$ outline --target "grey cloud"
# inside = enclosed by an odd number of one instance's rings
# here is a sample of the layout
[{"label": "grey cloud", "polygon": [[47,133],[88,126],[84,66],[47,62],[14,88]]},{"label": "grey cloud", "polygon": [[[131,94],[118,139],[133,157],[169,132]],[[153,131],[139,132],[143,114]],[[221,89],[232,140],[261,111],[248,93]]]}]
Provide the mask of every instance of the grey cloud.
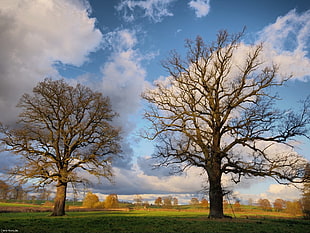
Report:
[{"label": "grey cloud", "polygon": [[[144,174],[148,176],[156,176],[162,178],[162,177],[171,176],[174,170],[172,167],[158,166],[153,166],[158,163],[157,162],[156,160],[148,156],[144,156],[143,158],[142,156],[137,158],[137,164],[140,170],[143,171]],[[175,173],[174,175],[176,175]]]},{"label": "grey cloud", "polygon": [[13,168],[13,166],[20,163],[21,161],[18,156],[15,155],[8,152],[3,152],[1,153],[0,154],[0,162],[1,160],[0,167],[0,173],[6,174],[7,170]]},{"label": "grey cloud", "polygon": [[147,175],[142,172],[138,168],[129,170],[115,168],[114,171],[115,175],[113,184],[108,181],[103,179],[99,183],[93,178],[89,177],[93,184],[92,189],[94,192],[107,193],[115,193],[123,195],[146,194],[156,194],[179,193],[184,193],[189,194],[198,193],[201,189],[202,178],[199,174],[196,169],[190,171],[179,176],[166,176],[160,177],[156,175]]},{"label": "grey cloud", "polygon": [[134,154],[133,150],[130,145],[126,140],[127,139],[123,139],[121,143],[122,151],[120,154],[120,157],[116,157],[113,161],[113,167],[115,167],[123,169],[131,169],[133,164],[131,163],[133,163],[132,159]]}]

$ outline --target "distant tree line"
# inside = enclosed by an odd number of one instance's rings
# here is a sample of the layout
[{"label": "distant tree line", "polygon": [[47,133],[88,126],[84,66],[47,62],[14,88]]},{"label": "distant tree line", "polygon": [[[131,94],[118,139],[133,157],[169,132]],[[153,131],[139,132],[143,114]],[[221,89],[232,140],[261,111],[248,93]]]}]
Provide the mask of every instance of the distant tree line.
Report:
[{"label": "distant tree line", "polygon": [[21,185],[11,185],[2,180],[0,180],[0,200],[49,200],[51,197],[52,192],[48,189],[42,188],[38,190],[34,193],[30,189],[26,189]]},{"label": "distant tree line", "polygon": [[[271,211],[288,213],[292,215],[300,215],[304,213],[305,217],[306,217],[307,210],[309,213],[309,199],[307,199],[303,196],[300,200],[288,201],[278,198],[272,202],[265,198],[260,198],[255,204],[251,198],[249,201],[249,205],[252,206],[257,206],[261,209],[265,211]],[[234,209],[234,211],[242,211],[241,206],[239,201],[237,200],[232,206]],[[226,209],[230,208],[227,200],[224,200],[224,209]]]}]

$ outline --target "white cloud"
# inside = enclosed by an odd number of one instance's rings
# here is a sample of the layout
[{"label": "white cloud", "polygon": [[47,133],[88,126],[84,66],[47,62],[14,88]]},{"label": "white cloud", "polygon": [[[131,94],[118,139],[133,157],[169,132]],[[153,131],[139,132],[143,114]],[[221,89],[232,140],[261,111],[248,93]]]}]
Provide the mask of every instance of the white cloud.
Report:
[{"label": "white cloud", "polygon": [[310,42],[310,10],[304,12],[299,14],[296,10],[292,10],[284,16],[277,18],[276,22],[264,28],[259,34],[259,41],[264,41],[264,60],[272,62],[279,65],[281,74],[286,75],[292,75],[296,78],[303,80],[307,77],[309,78],[310,74],[309,44]]},{"label": "white cloud", "polygon": [[82,1],[71,1],[53,0],[49,1],[37,0],[30,1],[14,0],[0,2],[0,48],[1,52],[0,65],[0,103],[1,121],[7,122],[15,119],[17,111],[15,107],[17,101],[24,92],[29,92],[34,85],[45,77],[49,76],[58,77],[58,72],[52,65],[57,61],[78,66],[84,63],[87,59],[88,54],[99,46],[102,36],[101,32],[95,28],[95,19],[89,18],[90,7]]},{"label": "white cloud", "polygon": [[126,21],[131,22],[138,18],[139,17],[138,12],[142,10],[144,14],[140,17],[146,17],[155,22],[161,22],[165,16],[173,16],[173,14],[168,9],[172,2],[176,1],[174,0],[123,0],[121,3],[116,6],[117,11],[123,12],[123,17]]},{"label": "white cloud", "polygon": [[107,41],[109,41],[112,49],[113,50],[108,60],[102,67],[102,86],[101,88],[104,94],[110,97],[111,103],[114,110],[118,112],[120,116],[117,120],[125,132],[128,132],[134,128],[132,124],[129,121],[130,116],[137,113],[140,107],[141,98],[140,97],[142,91],[145,84],[146,71],[141,65],[141,61],[144,59],[138,50],[134,48],[137,42],[136,33],[135,31],[130,31],[125,29],[123,30],[117,30],[111,33],[107,37]]},{"label": "white cloud", "polygon": [[190,8],[194,9],[196,16],[196,17],[200,18],[205,16],[209,14],[210,10],[210,0],[191,0],[188,4]]},{"label": "white cloud", "polygon": [[146,72],[141,63],[146,60],[152,58],[152,55],[146,54],[141,54],[140,50],[135,48],[138,42],[137,36],[137,32],[133,30],[121,29],[123,30],[117,29],[105,35],[104,40],[107,47],[112,50],[107,62],[101,66],[102,78],[100,89],[105,96],[109,96],[113,110],[117,112],[120,115],[114,120],[114,124],[122,127],[122,135],[123,139],[122,146],[124,160],[115,162],[118,167],[129,168],[134,155],[132,147],[133,144],[137,145],[136,141],[137,139],[133,131],[136,129],[137,123],[142,117],[138,114],[141,107],[141,93],[144,87],[147,83],[145,80],[146,76]]}]

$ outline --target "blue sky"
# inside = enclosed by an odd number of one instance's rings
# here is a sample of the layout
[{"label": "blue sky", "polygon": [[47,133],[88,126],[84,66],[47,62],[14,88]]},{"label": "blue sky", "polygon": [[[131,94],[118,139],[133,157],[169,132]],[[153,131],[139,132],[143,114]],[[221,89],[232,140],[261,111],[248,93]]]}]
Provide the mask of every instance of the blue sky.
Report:
[{"label": "blue sky", "polygon": [[[294,79],[278,91],[283,100],[279,106],[288,108],[296,106],[296,102],[310,94],[310,2],[305,0],[254,0],[250,1],[236,0],[115,0],[108,1],[92,0],[33,0],[29,1],[15,0],[0,0],[0,48],[1,52],[0,65],[0,120],[8,124],[15,122],[18,111],[15,106],[20,96],[26,92],[30,92],[33,86],[47,76],[55,78],[64,78],[72,84],[80,82],[102,92],[110,97],[114,109],[121,114],[115,123],[123,127],[123,160],[116,161],[115,174],[115,184],[111,185],[104,180],[98,185],[94,179],[93,191],[100,194],[118,193],[122,199],[132,199],[132,194],[143,194],[144,199],[152,201],[159,195],[172,194],[185,202],[193,196],[197,196],[203,180],[198,169],[193,169],[181,176],[170,176],[167,169],[152,170],[149,159],[153,150],[152,142],[142,140],[138,135],[139,129],[144,127],[141,114],[143,107],[140,95],[144,88],[155,80],[168,76],[159,63],[168,55],[170,50],[176,49],[179,53],[184,54],[184,39],[194,39],[198,35],[202,36],[207,43],[214,40],[219,30],[226,29],[231,33],[239,32],[246,26],[246,31],[243,43],[248,44],[264,41],[266,49],[264,53],[266,61],[279,63],[283,74],[294,74]],[[244,181],[234,188],[235,195],[242,199],[265,197],[272,199],[279,197],[286,199],[298,198],[298,191],[292,188],[280,186],[269,180],[257,179]],[[4,162],[0,165],[0,169],[12,165],[16,162],[14,158],[2,152],[1,158]],[[298,152],[309,159],[310,145],[306,143],[299,146]]]}]

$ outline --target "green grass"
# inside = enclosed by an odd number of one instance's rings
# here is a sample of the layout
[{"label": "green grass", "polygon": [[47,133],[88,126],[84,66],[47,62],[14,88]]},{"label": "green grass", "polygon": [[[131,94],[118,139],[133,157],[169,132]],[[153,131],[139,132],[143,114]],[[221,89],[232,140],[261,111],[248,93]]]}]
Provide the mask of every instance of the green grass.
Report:
[{"label": "green grass", "polygon": [[141,232],[145,233],[160,232],[187,232],[185,233],[197,232],[201,233],[206,232],[236,232],[240,233],[244,232],[248,233],[259,232],[261,233],[266,232],[280,233],[309,232],[310,226],[310,221],[298,219],[237,219],[211,220],[206,218],[206,213],[202,212],[187,212],[165,211],[143,211],[117,212],[68,212],[68,216],[58,217],[49,217],[47,213],[10,213],[0,214],[0,232],[30,232],[34,233],[38,232],[43,233],[63,233],[67,232],[69,233],[116,232],[120,233],[125,232]]}]

